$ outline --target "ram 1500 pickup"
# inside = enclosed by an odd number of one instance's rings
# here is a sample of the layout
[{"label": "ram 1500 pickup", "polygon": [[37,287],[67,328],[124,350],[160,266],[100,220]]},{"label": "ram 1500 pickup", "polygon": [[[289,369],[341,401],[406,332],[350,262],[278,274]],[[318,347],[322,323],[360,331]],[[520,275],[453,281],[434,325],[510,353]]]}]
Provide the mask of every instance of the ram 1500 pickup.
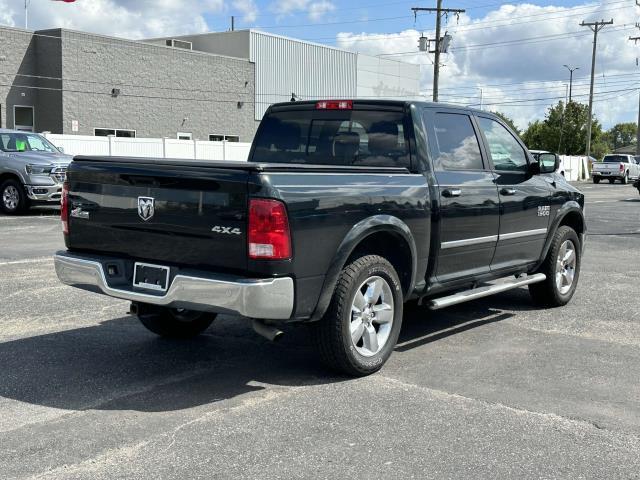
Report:
[{"label": "ram 1500 pickup", "polygon": [[558,175],[555,155],[534,161],[519,138],[497,117],[490,113],[445,105],[404,101],[326,100],[271,105],[259,127],[247,162],[201,162],[132,158],[76,157],[68,169],[63,198],[62,221],[67,250],[56,253],[55,265],[59,279],[69,285],[131,301],[132,311],[149,330],[163,336],[190,337],[206,329],[218,313],[229,313],[251,318],[257,332],[276,339],[287,322],[309,322],[322,359],[330,366],[352,375],[367,375],[379,369],[392,353],[401,327],[404,303],[414,298],[434,310],[527,285],[535,303],[549,308],[564,305],[572,298],[578,281],[585,236],[584,196]]},{"label": "ram 1500 pickup", "polygon": [[33,205],[46,205],[59,206],[66,169],[72,159],[71,155],[66,155],[42,136],[36,133],[13,130],[0,129],[0,211],[9,215],[15,215],[23,212]]},{"label": "ram 1500 pickup", "polygon": [[631,180],[636,180],[640,178],[640,166],[633,155],[617,154],[604,155],[602,162],[594,162],[592,165],[592,173],[593,183],[597,184],[603,179],[608,179],[609,183],[613,183],[618,179],[622,184],[626,184]]}]

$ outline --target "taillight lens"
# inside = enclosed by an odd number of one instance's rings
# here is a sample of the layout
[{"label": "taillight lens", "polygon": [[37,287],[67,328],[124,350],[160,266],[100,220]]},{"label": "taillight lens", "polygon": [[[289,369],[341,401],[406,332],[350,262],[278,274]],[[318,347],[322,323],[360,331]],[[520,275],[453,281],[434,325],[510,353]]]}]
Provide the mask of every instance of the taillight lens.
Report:
[{"label": "taillight lens", "polygon": [[63,232],[65,235],[69,233],[69,185],[66,181],[63,185],[61,197],[61,217]]},{"label": "taillight lens", "polygon": [[327,100],[325,101],[321,101],[316,103],[316,110],[353,110],[353,100]]},{"label": "taillight lens", "polygon": [[621,163],[619,166],[620,173],[621,172],[625,171],[624,170],[624,165]]},{"label": "taillight lens", "polygon": [[282,260],[291,258],[291,245],[289,223],[285,205],[278,200],[266,199],[251,199],[249,206],[249,221],[248,234],[249,258],[254,259]]}]

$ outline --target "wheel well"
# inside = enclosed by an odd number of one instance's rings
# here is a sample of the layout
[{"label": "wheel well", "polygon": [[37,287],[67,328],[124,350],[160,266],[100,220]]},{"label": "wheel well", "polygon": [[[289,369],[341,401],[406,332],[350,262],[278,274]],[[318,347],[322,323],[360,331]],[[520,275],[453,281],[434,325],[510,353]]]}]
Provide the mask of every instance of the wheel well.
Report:
[{"label": "wheel well", "polygon": [[565,225],[570,227],[579,235],[584,234],[584,223],[582,217],[576,212],[569,212],[560,222],[559,226],[565,226]]},{"label": "wheel well", "polygon": [[412,257],[411,250],[408,243],[401,235],[386,231],[384,232],[376,232],[364,238],[354,250],[347,261],[349,263],[356,258],[366,255],[374,254],[383,257],[391,263],[398,275],[405,295],[409,293],[412,273]]},{"label": "wheel well", "polygon": [[18,181],[21,185],[22,183],[22,182],[20,178],[15,174],[11,173],[2,173],[4,174],[0,174],[0,184],[7,180],[12,179]]}]

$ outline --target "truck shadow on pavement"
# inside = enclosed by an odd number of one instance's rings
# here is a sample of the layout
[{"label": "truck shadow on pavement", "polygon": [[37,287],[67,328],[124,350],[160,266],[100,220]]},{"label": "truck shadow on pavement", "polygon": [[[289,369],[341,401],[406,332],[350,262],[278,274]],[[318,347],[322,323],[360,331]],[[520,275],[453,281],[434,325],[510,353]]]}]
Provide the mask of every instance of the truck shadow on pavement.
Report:
[{"label": "truck shadow on pavement", "polygon": [[[308,328],[304,326],[290,327],[281,343],[272,344],[254,334],[246,322],[233,317],[223,317],[217,320],[205,335],[184,342],[161,339],[148,332],[133,317],[121,317],[93,326],[62,331],[0,343],[0,396],[32,404],[69,410],[129,410],[147,412],[159,412],[180,410],[234,398],[250,392],[281,387],[305,387],[351,380],[346,377],[334,375],[319,363]],[[517,292],[432,313],[423,307],[409,306],[405,315],[403,330],[396,351],[414,349],[456,334],[513,317],[513,313],[502,313],[500,307],[512,310],[527,307]]]}]

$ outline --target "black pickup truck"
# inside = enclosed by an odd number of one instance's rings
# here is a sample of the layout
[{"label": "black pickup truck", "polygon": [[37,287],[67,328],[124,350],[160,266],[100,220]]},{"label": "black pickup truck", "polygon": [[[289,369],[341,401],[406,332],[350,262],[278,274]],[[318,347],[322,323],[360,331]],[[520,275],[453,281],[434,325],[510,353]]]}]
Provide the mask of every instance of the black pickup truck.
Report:
[{"label": "black pickup truck", "polygon": [[575,293],[585,238],[584,196],[556,173],[557,159],[552,153],[534,160],[518,137],[498,118],[490,113],[445,105],[405,101],[328,100],[277,104],[269,108],[257,131],[248,162],[201,162],[132,158],[76,157],[68,169],[63,198],[62,221],[67,251],[57,252],[54,263],[60,280],[69,285],[131,301],[131,310],[149,330],[164,336],[187,337],[203,332],[220,312],[251,318],[257,332],[275,340],[287,322],[309,322],[322,359],[330,366],[352,375],[367,375],[379,369],[389,357],[398,339],[405,301],[416,300],[433,310],[527,285],[536,304],[549,307],[565,305]]}]

